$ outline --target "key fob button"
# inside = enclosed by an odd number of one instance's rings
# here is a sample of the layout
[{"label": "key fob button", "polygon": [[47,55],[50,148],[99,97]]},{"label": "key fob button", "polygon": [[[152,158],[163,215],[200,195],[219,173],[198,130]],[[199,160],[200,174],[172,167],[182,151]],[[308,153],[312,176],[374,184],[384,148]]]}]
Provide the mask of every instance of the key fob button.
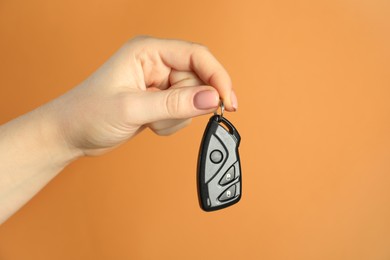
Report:
[{"label": "key fob button", "polygon": [[210,159],[213,163],[217,164],[221,162],[223,159],[223,155],[221,151],[219,150],[213,150],[210,154]]},{"label": "key fob button", "polygon": [[232,166],[231,166],[228,170],[223,176],[220,181],[219,184],[222,185],[222,186],[227,184],[231,182],[235,179],[235,169],[234,165]]},{"label": "key fob button", "polygon": [[230,187],[223,193],[222,194],[219,198],[219,201],[223,202],[231,199],[235,197],[236,187],[236,185],[233,185]]}]

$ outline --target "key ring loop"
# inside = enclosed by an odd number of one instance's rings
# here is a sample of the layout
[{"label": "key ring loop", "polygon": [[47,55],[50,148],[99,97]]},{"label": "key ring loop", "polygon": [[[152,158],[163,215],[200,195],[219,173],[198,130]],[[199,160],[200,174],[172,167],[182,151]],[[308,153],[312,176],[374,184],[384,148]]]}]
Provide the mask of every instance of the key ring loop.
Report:
[{"label": "key ring loop", "polygon": [[[221,110],[221,114],[219,115],[222,119],[224,112],[225,109],[223,101],[221,98],[219,106]],[[217,111],[218,113],[218,107],[217,109],[214,113],[214,115],[218,115]]]}]

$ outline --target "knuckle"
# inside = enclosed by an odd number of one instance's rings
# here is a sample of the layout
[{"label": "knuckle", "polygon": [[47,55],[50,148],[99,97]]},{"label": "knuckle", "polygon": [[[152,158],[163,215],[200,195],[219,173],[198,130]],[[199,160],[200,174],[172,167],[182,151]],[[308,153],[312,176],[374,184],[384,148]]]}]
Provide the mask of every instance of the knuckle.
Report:
[{"label": "knuckle", "polygon": [[192,47],[196,49],[201,49],[206,50],[208,49],[206,45],[200,43],[194,42],[192,42]]},{"label": "knuckle", "polygon": [[193,48],[195,52],[210,52],[208,47],[205,45],[198,43],[192,43],[192,48]]},{"label": "knuckle", "polygon": [[170,118],[179,118],[180,110],[180,89],[172,89],[168,94],[166,97],[165,101],[165,105],[167,114]]},{"label": "knuckle", "polygon": [[149,36],[147,35],[138,35],[134,37],[129,40],[129,42],[137,42],[146,40],[152,37]]},{"label": "knuckle", "polygon": [[134,110],[139,106],[138,102],[139,99],[135,97],[126,93],[119,93],[115,103],[120,122],[121,122],[125,125],[141,125],[144,123],[141,117],[136,113],[134,113]]},{"label": "knuckle", "polygon": [[147,35],[138,35],[134,37],[129,39],[126,43],[125,45],[130,46],[137,46],[146,44],[146,43],[152,39],[153,38]]}]

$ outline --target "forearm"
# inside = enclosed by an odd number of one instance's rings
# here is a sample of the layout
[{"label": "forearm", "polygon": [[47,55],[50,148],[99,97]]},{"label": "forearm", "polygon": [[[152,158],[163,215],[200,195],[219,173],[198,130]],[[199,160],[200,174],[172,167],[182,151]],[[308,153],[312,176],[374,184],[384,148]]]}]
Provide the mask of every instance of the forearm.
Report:
[{"label": "forearm", "polygon": [[78,151],[69,147],[63,137],[56,115],[56,109],[52,103],[43,106],[31,112],[0,126],[0,225],[4,221],[21,207],[35,194],[67,165],[81,155]]}]

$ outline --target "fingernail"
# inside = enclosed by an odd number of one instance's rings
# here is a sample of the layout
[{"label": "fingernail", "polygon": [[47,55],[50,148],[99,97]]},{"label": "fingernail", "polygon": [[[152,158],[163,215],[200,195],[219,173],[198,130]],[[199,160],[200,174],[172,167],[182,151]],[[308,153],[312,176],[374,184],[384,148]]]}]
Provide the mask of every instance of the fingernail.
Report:
[{"label": "fingernail", "polygon": [[237,111],[238,107],[238,103],[236,94],[235,93],[233,89],[231,92],[231,103],[234,110]]},{"label": "fingernail", "polygon": [[213,90],[205,90],[207,91],[202,91],[197,93],[194,97],[193,102],[194,102],[194,106],[198,109],[202,109],[204,110],[208,109],[215,108],[218,106],[219,102],[219,97],[217,91]]}]

